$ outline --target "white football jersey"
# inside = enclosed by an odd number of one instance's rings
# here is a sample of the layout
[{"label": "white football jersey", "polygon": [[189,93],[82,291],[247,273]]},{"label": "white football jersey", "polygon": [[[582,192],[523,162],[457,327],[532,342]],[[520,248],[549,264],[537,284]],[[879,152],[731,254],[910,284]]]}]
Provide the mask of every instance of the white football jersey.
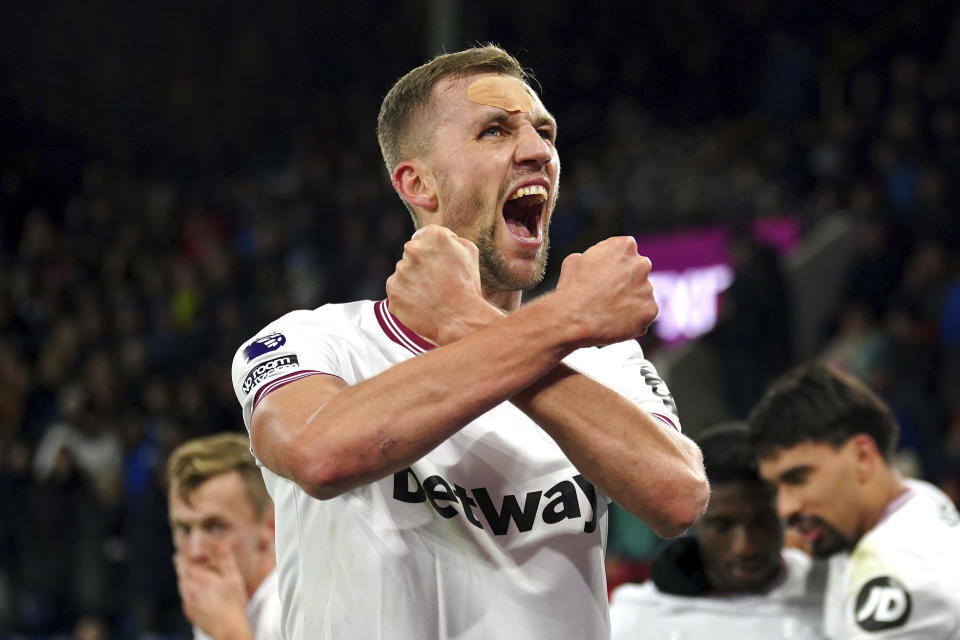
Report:
[{"label": "white football jersey", "polygon": [[[254,640],[281,640],[281,605],[279,597],[277,571],[273,570],[260,584],[248,602],[245,611],[246,617],[252,631]],[[194,640],[211,640],[209,636],[198,628],[194,627]]]},{"label": "white football jersey", "polygon": [[815,565],[807,555],[795,549],[784,549],[782,555],[784,562],[783,574],[778,583],[765,594],[708,595],[700,596],[673,595],[659,590],[652,580],[639,584],[623,584],[612,592],[610,609],[612,640],[634,640],[642,638],[655,638],[665,640],[707,640],[720,639],[753,640],[822,640],[823,566],[818,564],[819,573],[811,570]]},{"label": "white football jersey", "polygon": [[[325,501],[312,498],[296,484],[262,467],[266,484],[277,508],[276,541],[285,637],[290,639],[451,640],[606,638],[610,632],[604,566],[607,502],[570,462],[553,440],[521,411],[506,401],[474,420],[413,465],[390,476]],[[248,430],[257,403],[276,388],[311,375],[334,375],[353,385],[430,349],[431,345],[396,320],[383,302],[364,301],[290,313],[269,325],[238,351],[233,364],[233,379]],[[574,352],[564,362],[635,401],[669,428],[680,428],[671,396],[635,341]]]},{"label": "white football jersey", "polygon": [[925,640],[955,640],[960,638],[960,517],[947,496],[934,486],[921,481],[907,480],[908,490],[890,505],[880,522],[862,538],[850,554],[838,554],[830,558],[830,574],[827,593],[825,625],[829,637],[845,640],[883,638],[921,638]]}]

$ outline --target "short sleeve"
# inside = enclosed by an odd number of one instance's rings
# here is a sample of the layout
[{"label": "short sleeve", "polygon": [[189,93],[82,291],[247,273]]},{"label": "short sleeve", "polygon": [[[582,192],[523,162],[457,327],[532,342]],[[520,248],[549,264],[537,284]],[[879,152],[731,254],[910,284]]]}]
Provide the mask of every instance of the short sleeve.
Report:
[{"label": "short sleeve", "polygon": [[243,409],[244,419],[248,427],[251,416],[258,403],[271,392],[294,381],[315,375],[330,375],[342,377],[342,366],[336,345],[336,327],[326,327],[316,311],[295,311],[284,316],[269,325],[240,346],[234,357],[232,367],[232,379],[235,393]]},{"label": "short sleeve", "polygon": [[659,375],[653,364],[645,358],[642,349],[636,340],[630,340],[595,349],[581,349],[563,360],[567,365],[607,386],[629,399],[661,423],[680,432],[681,427],[675,402],[666,384]]},{"label": "short sleeve", "polygon": [[845,621],[844,637],[860,639],[925,638],[945,640],[960,637],[957,614],[947,594],[943,592],[944,587],[931,576],[922,575],[921,571],[899,567],[895,562],[885,567],[876,567],[872,572],[861,575],[851,591],[852,596],[846,603],[847,610],[842,614]]}]

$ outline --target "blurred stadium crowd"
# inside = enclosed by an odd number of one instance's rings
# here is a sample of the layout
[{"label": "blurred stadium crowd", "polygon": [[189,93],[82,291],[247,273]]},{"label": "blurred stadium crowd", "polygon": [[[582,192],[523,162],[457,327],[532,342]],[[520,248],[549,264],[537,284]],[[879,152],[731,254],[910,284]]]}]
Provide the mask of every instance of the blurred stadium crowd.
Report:
[{"label": "blurred stadium crowd", "polygon": [[[243,427],[229,377],[230,358],[243,339],[287,310],[352,299],[379,297],[412,225],[385,178],[373,130],[380,99],[395,77],[424,59],[430,3],[348,3],[308,9],[290,0],[269,6],[197,3],[179,13],[157,8],[118,6],[99,15],[77,4],[7,8],[0,43],[0,636],[108,633],[120,638],[186,633],[176,593],[161,473],[167,453],[186,437]],[[948,2],[853,2],[841,10],[821,4],[788,10],[760,2],[694,2],[647,10],[585,3],[460,6],[461,40],[495,40],[533,68],[560,126],[563,193],[552,230],[554,277],[562,256],[605,237],[790,214],[807,230],[829,215],[844,214],[859,228],[858,254],[846,278],[846,301],[822,332],[820,356],[864,379],[895,408],[917,471],[960,499],[960,191],[960,13]]]}]

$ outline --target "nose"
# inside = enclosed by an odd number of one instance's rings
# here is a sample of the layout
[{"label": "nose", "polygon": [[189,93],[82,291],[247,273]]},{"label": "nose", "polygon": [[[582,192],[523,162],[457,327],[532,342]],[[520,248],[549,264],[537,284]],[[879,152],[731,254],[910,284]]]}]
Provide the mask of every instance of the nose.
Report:
[{"label": "nose", "polygon": [[186,537],[184,547],[184,551],[189,559],[195,561],[202,561],[207,559],[209,546],[205,534],[197,529],[193,529]]},{"label": "nose", "polygon": [[538,170],[552,161],[555,152],[551,143],[542,137],[541,133],[530,124],[521,128],[518,133],[518,141],[515,153],[515,163],[525,166]]},{"label": "nose", "polygon": [[777,505],[778,515],[783,522],[788,522],[801,511],[802,503],[797,493],[788,489],[780,488],[777,494]]},{"label": "nose", "polygon": [[763,538],[762,533],[757,527],[747,526],[740,526],[735,528],[732,544],[732,551],[736,556],[745,557],[752,556],[762,550],[762,544]]}]

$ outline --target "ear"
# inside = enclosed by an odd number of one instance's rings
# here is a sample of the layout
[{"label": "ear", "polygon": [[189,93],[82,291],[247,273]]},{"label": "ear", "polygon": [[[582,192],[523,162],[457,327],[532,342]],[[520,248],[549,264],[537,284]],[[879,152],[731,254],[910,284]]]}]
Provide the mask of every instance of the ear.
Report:
[{"label": "ear", "polygon": [[870,479],[875,472],[878,465],[883,463],[882,457],[873,438],[866,434],[861,433],[853,435],[849,442],[853,456],[854,456],[857,479],[862,483]]},{"label": "ear", "polygon": [[399,195],[415,210],[435,211],[438,206],[438,199],[432,176],[420,162],[413,160],[400,162],[393,173],[392,184]]}]

